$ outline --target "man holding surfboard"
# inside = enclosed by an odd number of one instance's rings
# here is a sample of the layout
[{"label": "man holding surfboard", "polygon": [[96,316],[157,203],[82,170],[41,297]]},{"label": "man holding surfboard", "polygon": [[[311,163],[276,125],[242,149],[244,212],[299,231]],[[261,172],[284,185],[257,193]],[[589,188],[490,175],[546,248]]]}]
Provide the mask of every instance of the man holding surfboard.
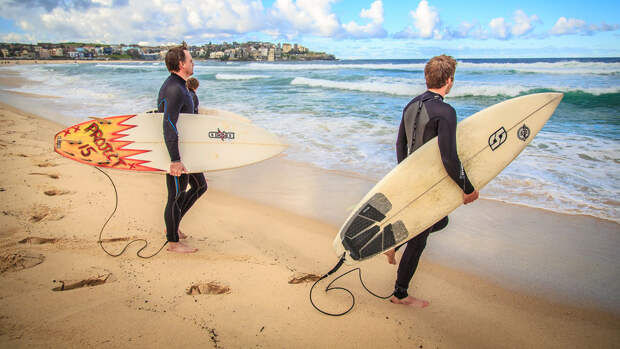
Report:
[{"label": "man holding surfboard", "polygon": [[[182,218],[201,195],[207,191],[207,183],[203,173],[188,173],[181,159],[179,151],[177,123],[180,113],[194,113],[194,103],[191,95],[186,86],[186,81],[193,73],[193,61],[188,49],[185,45],[169,49],[165,58],[166,65],[170,75],[160,88],[158,99],[158,112],[164,113],[163,120],[163,132],[165,143],[171,160],[169,174],[165,174],[168,192],[168,199],[164,214],[169,251],[184,253],[192,253],[198,250],[178,241],[187,237],[179,229],[179,225]],[[191,190],[185,190],[189,184]]]},{"label": "man holding surfboard", "polygon": [[[425,67],[425,78],[428,90],[410,101],[404,109],[396,144],[398,164],[410,154],[432,138],[437,137],[442,161],[447,173],[452,179],[463,191],[463,202],[467,204],[477,200],[479,193],[471,184],[457,154],[456,141],[456,129],[457,121],[455,109],[443,101],[444,96],[449,93],[453,85],[456,66],[457,62],[450,56],[442,55],[434,57],[428,61]],[[423,307],[428,306],[428,302],[408,295],[407,290],[427,241],[428,235],[433,232],[445,228],[449,222],[446,216],[408,242],[399,264],[394,294],[389,301],[393,303]],[[390,264],[396,264],[395,257],[395,252],[398,247],[385,253]]]}]

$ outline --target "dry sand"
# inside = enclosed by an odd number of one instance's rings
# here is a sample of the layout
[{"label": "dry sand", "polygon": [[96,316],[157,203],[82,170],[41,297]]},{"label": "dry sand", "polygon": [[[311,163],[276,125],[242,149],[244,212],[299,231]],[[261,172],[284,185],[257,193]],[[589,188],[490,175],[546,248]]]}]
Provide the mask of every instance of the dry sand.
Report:
[{"label": "dry sand", "polygon": [[[431,302],[430,307],[421,310],[388,303],[366,293],[353,274],[337,282],[356,294],[356,306],[348,316],[333,318],[321,314],[314,309],[307,298],[311,283],[288,284],[289,279],[302,273],[323,274],[337,262],[330,245],[339,226],[258,200],[224,192],[226,172],[207,176],[210,189],[185,218],[180,228],[190,236],[187,243],[200,249],[197,254],[183,255],[163,251],[152,259],[141,259],[134,255],[139,246],[133,244],[122,257],[110,258],[96,245],[101,227],[114,207],[114,192],[106,177],[92,167],[73,162],[52,152],[53,134],[65,127],[2,103],[0,113],[0,241],[0,347],[127,348],[134,347],[305,348],[618,348],[620,341],[620,319],[619,314],[536,296],[501,285],[487,278],[438,263],[424,256],[410,292]],[[166,193],[162,175],[109,171],[119,191],[119,210],[103,233],[103,238],[145,238],[151,243],[143,254],[155,253],[164,242],[162,215]],[[381,257],[362,263],[365,284],[378,294],[390,293],[396,270]],[[463,234],[487,233],[493,229],[475,221],[485,222],[489,213],[511,215],[502,205],[486,202],[479,211],[469,211]],[[330,311],[345,311],[351,301],[344,293],[326,294],[322,291],[328,282],[322,282],[314,294],[316,303]],[[513,219],[524,222],[518,229],[535,232],[542,216],[574,230],[571,221],[539,210],[533,220],[526,211],[518,211]],[[105,242],[107,248],[118,252],[128,241]],[[599,222],[600,229],[617,231],[617,226]],[[282,159],[273,159],[271,165],[287,168]],[[260,185],[248,179],[249,187]]]}]

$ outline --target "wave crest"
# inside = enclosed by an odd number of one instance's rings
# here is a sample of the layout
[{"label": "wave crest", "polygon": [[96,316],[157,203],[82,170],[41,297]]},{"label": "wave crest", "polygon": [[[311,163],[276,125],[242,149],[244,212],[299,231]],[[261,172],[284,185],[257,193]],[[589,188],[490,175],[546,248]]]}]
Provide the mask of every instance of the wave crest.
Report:
[{"label": "wave crest", "polygon": [[262,75],[240,74],[227,74],[219,73],[215,75],[215,76],[217,80],[247,80],[258,79],[269,78],[272,76],[266,75]]}]

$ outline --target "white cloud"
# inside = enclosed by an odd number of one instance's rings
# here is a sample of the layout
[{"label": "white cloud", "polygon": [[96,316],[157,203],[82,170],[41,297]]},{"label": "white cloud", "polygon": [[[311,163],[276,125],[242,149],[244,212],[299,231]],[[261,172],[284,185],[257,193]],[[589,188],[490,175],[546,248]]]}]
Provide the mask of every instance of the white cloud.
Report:
[{"label": "white cloud", "polygon": [[343,25],[330,7],[338,0],[276,0],[270,8],[264,9],[262,0],[84,0],[74,2],[63,0],[21,0],[9,3],[0,0],[0,10],[4,18],[13,19],[22,30],[32,36],[34,41],[84,41],[108,43],[123,43],[146,42],[154,43],[187,41],[201,44],[206,39],[224,40],[250,35],[265,35],[292,40],[301,36],[314,36],[330,38],[375,38],[384,37],[388,34],[383,27],[384,17],[382,0],[376,0],[367,8],[361,9],[359,16],[366,24],[353,21]]},{"label": "white cloud", "polygon": [[335,0],[298,0],[294,2],[291,0],[278,0],[274,3],[274,7],[271,12],[274,22],[279,22],[279,25],[284,24],[286,25],[283,31],[290,32],[299,32],[317,35],[327,37],[338,35],[341,29],[340,22],[337,16],[331,12],[331,4]]},{"label": "white cloud", "polygon": [[481,25],[477,22],[462,22],[459,26],[457,30],[450,31],[450,38],[468,38],[468,37],[480,39],[486,38],[487,35],[484,32],[484,30]]},{"label": "white cloud", "polygon": [[540,21],[537,15],[528,16],[525,12],[521,10],[517,10],[514,14],[514,24],[511,30],[512,35],[517,36],[525,35],[530,32],[534,29],[534,23],[538,23]]},{"label": "white cloud", "polygon": [[[263,0],[27,0],[0,0],[0,12],[3,18],[14,21],[17,33],[0,33],[4,41],[52,42],[63,41],[83,41],[109,43],[130,43],[141,42],[158,43],[187,41],[191,43],[202,43],[213,40],[234,40],[244,37],[259,38],[269,36],[275,39],[284,38],[290,41],[304,37],[317,37],[335,39],[361,39],[384,38],[388,35],[384,27],[384,8],[382,0],[375,0],[368,7],[360,9],[359,18],[343,24],[332,9],[332,4],[340,0],[275,0],[269,8],[263,8]],[[393,38],[417,38],[439,40],[446,40],[467,38],[486,39],[495,38],[505,40],[520,37],[533,37],[536,24],[541,22],[537,15],[528,15],[522,10],[515,10],[512,19],[501,17],[495,18],[486,25],[475,22],[463,22],[455,28],[443,25],[437,8],[433,7],[430,0],[418,0],[415,9],[409,12],[411,20],[410,25],[400,32],[394,34]],[[596,32],[618,30],[618,24],[591,25],[580,19],[560,17],[548,34],[553,35],[592,35]]]},{"label": "white cloud", "polygon": [[410,16],[413,18],[415,27],[418,31],[421,38],[432,38],[430,37],[438,38],[439,34],[438,28],[440,24],[440,19],[438,11],[434,7],[430,7],[427,0],[421,0],[416,10],[410,12]]},{"label": "white cloud", "polygon": [[103,6],[109,7],[113,5],[113,1],[111,0],[92,0],[92,2]]},{"label": "white cloud", "polygon": [[442,22],[438,10],[429,4],[428,0],[423,0],[418,3],[417,8],[409,13],[413,21],[413,25],[406,28],[400,32],[394,34],[394,38],[418,38],[440,40],[447,40],[468,38],[483,39],[495,38],[505,40],[515,37],[524,36],[532,32],[535,28],[535,24],[540,22],[538,15],[527,15],[523,10],[515,10],[513,18],[513,23],[509,22],[503,17],[494,18],[484,27],[476,22],[469,22],[465,21],[460,24],[457,29],[442,25]]},{"label": "white cloud", "polygon": [[5,18],[19,20],[21,28],[26,31],[37,41],[86,41],[116,43],[147,42],[177,42],[206,35],[213,38],[244,34],[265,28],[266,14],[260,0],[177,0],[176,2],[155,0],[151,2],[136,0],[127,1],[100,1],[97,5],[78,9],[67,6],[61,6],[64,2],[55,7],[46,3],[48,7],[40,6],[10,6],[5,3],[0,3],[0,10]]},{"label": "white cloud", "polygon": [[497,38],[501,39],[505,39],[508,38],[509,32],[509,27],[502,16],[498,18],[495,18],[490,21],[489,26],[491,30],[492,35]]},{"label": "white cloud", "polygon": [[470,33],[473,29],[475,27],[475,23],[463,22],[459,25],[459,28],[457,32],[456,30],[456,36],[462,38],[468,37]]},{"label": "white cloud", "polygon": [[418,3],[417,8],[409,12],[409,14],[413,21],[413,25],[406,28],[400,32],[394,34],[394,38],[412,38],[435,39],[439,40],[443,38],[447,38],[451,35],[445,36],[442,33],[441,22],[439,12],[434,7],[430,6],[427,0],[423,0]]},{"label": "white cloud", "polygon": [[536,14],[529,16],[522,10],[515,10],[513,17],[513,23],[509,23],[502,17],[492,19],[489,23],[490,35],[495,38],[506,40],[515,37],[523,36],[533,31],[535,24],[541,22]]},{"label": "white cloud", "polygon": [[585,21],[579,19],[560,17],[557,21],[553,27],[550,32],[551,34],[556,35],[575,34],[584,31],[586,28],[587,30]]},{"label": "white cloud", "polygon": [[366,25],[362,26],[353,21],[342,25],[343,28],[350,36],[360,38],[373,38],[384,37],[388,34],[383,27],[384,17],[383,5],[381,0],[377,0],[371,4],[370,9],[362,9],[360,15],[361,18],[366,18],[372,21]]},{"label": "white cloud", "polygon": [[36,43],[36,41],[31,35],[25,34],[11,33],[9,33],[5,35],[0,35],[0,40],[1,42],[12,43]]},{"label": "white cloud", "polygon": [[592,35],[596,32],[605,31],[612,31],[620,29],[620,25],[616,24],[614,25],[610,25],[603,22],[600,26],[598,25],[588,25],[584,20],[572,18],[560,17],[556,22],[552,28],[549,33],[552,35],[569,35],[573,34],[582,35]]}]

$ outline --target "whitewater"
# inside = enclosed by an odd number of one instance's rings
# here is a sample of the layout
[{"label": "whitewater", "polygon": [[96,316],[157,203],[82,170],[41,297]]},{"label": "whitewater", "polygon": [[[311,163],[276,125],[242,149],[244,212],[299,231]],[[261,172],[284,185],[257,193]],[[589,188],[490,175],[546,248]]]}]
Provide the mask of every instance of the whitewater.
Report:
[{"label": "whitewater", "polygon": [[[243,115],[279,136],[291,146],[285,153],[289,158],[325,168],[352,172],[377,181],[396,165],[395,140],[403,108],[411,98],[425,91],[424,76],[424,60],[353,60],[345,61],[281,63],[196,61],[194,76],[201,82],[198,91],[201,106],[229,110]],[[454,87],[446,99],[456,110],[459,121],[502,100],[526,94],[542,92],[563,92],[565,96],[552,118],[524,152],[481,192],[482,197],[573,214],[583,214],[620,222],[620,70],[620,58],[565,59],[482,59],[459,60]],[[21,66],[11,67],[37,84],[16,89],[17,91],[60,97],[50,100],[55,112],[49,118],[68,117],[63,123],[84,121],[88,116],[105,116],[136,113],[154,108],[158,89],[168,74],[162,62],[135,62]]]}]

